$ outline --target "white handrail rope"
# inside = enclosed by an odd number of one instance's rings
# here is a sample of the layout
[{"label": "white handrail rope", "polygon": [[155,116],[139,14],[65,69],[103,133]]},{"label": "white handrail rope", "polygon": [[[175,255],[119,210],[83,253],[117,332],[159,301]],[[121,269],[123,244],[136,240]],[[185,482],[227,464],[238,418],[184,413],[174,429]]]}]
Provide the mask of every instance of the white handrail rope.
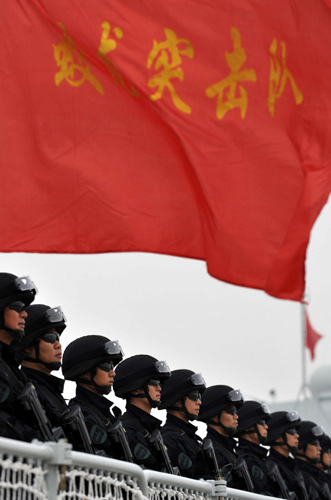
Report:
[{"label": "white handrail rope", "polygon": [[15,500],[45,500],[50,499],[67,500],[211,500],[222,498],[241,500],[277,500],[272,497],[247,492],[226,487],[225,481],[197,480],[150,470],[144,470],[136,464],[91,454],[72,451],[71,446],[65,443],[42,443],[38,442],[28,443],[0,437],[0,498]]}]

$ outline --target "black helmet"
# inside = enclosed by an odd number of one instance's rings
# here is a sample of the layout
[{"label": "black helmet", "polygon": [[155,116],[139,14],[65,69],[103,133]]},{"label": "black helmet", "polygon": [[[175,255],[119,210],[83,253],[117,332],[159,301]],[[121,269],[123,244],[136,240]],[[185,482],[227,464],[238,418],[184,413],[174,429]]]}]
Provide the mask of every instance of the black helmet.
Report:
[{"label": "black helmet", "polygon": [[247,401],[239,408],[238,413],[239,420],[237,430],[237,434],[240,434],[256,424],[261,420],[269,421],[270,417],[270,412],[268,407],[265,403],[261,403],[256,401]]},{"label": "black helmet", "polygon": [[[222,418],[222,411],[230,407],[235,406],[238,410],[244,403],[244,399],[239,389],[235,391],[232,387],[224,385],[218,385],[207,388],[202,397],[202,404],[200,408],[199,419],[200,420],[208,424],[215,425],[222,428],[227,436],[232,436],[236,431],[236,426],[226,426],[221,422]],[[217,417],[217,421],[212,417]]]},{"label": "black helmet", "polygon": [[270,412],[266,404],[255,401],[245,401],[245,402],[238,411],[238,418],[239,416],[238,426],[236,432],[237,435],[248,434],[257,434],[260,443],[265,445],[266,439],[260,432],[259,428],[257,424],[262,420],[267,422],[270,418]]},{"label": "black helmet", "polygon": [[309,421],[302,421],[299,432],[299,449],[305,449],[306,445],[323,437],[325,434],[323,427],[318,425],[313,422]]},{"label": "black helmet", "polygon": [[32,303],[37,292],[37,288],[29,277],[23,277],[19,278],[13,274],[7,273],[0,273],[0,328],[3,328],[15,338],[22,338],[24,334],[24,330],[12,330],[5,325],[4,314],[5,307],[14,302],[21,302],[26,306]]},{"label": "black helmet", "polygon": [[[198,418],[196,416],[187,412],[183,398],[188,394],[195,390],[196,390],[201,394],[205,391],[206,385],[202,375],[186,369],[180,369],[172,371],[170,379],[166,381],[162,389],[160,409],[174,409],[185,412],[189,420]],[[182,404],[182,408],[174,408],[173,405],[181,399]]]},{"label": "black helmet", "polygon": [[65,379],[69,380],[78,381],[81,374],[88,372],[96,366],[97,364],[110,359],[116,364],[122,360],[123,356],[123,352],[118,342],[109,340],[107,337],[96,335],[88,335],[79,338],[70,343],[64,351],[62,363],[62,371]]},{"label": "black helmet", "polygon": [[297,456],[303,458],[309,462],[315,465],[319,463],[320,457],[311,458],[311,456],[307,456],[306,452],[308,444],[319,445],[319,441],[325,434],[323,427],[319,426],[313,422],[309,421],[302,421],[299,432],[299,443],[298,447]]},{"label": "black helmet", "polygon": [[7,273],[0,273],[0,310],[2,311],[11,303],[15,301],[21,301],[27,306],[32,303],[34,299],[37,292],[37,288],[29,277],[23,277],[19,278],[13,274]]},{"label": "black helmet", "polygon": [[[269,421],[268,422],[268,433],[267,444],[274,444],[276,440],[285,434],[287,429],[294,428],[298,430],[300,427],[301,419],[297,411],[294,410],[290,411],[277,411],[272,413]],[[283,443],[277,443],[280,444],[287,444],[286,441]]]},{"label": "black helmet", "polygon": [[25,321],[25,335],[18,345],[17,348],[21,350],[25,349],[30,346],[45,333],[53,327],[60,335],[66,327],[66,319],[62,310],[61,307],[50,308],[49,306],[41,304],[34,304],[27,307],[26,311],[28,315]]},{"label": "black helmet", "polygon": [[200,409],[199,420],[206,422],[212,417],[220,415],[222,411],[226,408],[230,406],[235,406],[239,409],[244,403],[244,399],[240,390],[234,390],[232,387],[224,385],[216,385],[207,388],[203,394],[202,399],[202,404]]},{"label": "black helmet", "polygon": [[116,368],[116,376],[114,382],[114,391],[116,396],[125,399],[129,398],[134,390],[144,388],[145,394],[152,406],[159,406],[149,397],[147,383],[150,379],[156,379],[162,382],[170,377],[171,373],[169,367],[166,362],[157,360],[157,359],[149,355],[138,354],[130,357],[122,361]]}]

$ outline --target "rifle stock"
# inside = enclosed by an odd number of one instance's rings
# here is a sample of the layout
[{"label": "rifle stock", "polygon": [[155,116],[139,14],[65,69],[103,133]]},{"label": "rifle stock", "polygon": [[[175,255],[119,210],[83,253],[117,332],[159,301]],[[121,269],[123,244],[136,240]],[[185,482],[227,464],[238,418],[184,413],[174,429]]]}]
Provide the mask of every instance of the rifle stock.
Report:
[{"label": "rifle stock", "polygon": [[160,430],[155,429],[149,439],[149,442],[156,454],[165,471],[171,474],[179,475],[179,471],[177,467],[175,468],[173,467],[171,462],[166,448],[164,444],[162,436]]},{"label": "rifle stock", "polygon": [[116,422],[112,424],[109,422],[106,424],[108,436],[117,454],[122,459],[128,462],[134,463],[134,461],[132,453],[126,436],[124,428],[121,421],[117,420]]},{"label": "rifle stock", "polygon": [[34,386],[31,382],[27,382],[20,393],[18,394],[17,399],[23,406],[27,410],[32,412],[36,418],[39,429],[42,436],[45,441],[56,441],[56,440],[53,434],[51,426],[48,420],[45,412],[41,404]]},{"label": "rifle stock", "polygon": [[214,477],[214,479],[218,480],[223,479],[221,476],[221,472],[217,461],[213,444],[211,439],[207,438],[206,438],[203,443],[203,454],[205,462],[210,472]]},{"label": "rifle stock", "polygon": [[63,417],[65,423],[69,430],[73,435],[73,440],[76,445],[79,441],[79,447],[82,448],[84,452],[92,454],[96,454],[89,434],[85,423],[81,409],[78,405],[75,405],[70,407],[64,412]]},{"label": "rifle stock", "polygon": [[245,483],[248,492],[254,492],[254,486],[249,473],[246,462],[242,457],[239,457],[237,461],[234,465],[233,467],[233,471],[241,478],[242,478]]},{"label": "rifle stock", "polygon": [[290,500],[297,500],[297,497],[295,493],[290,491],[289,490],[284,480],[279,471],[277,464],[272,462],[268,462],[267,465],[267,473],[271,480],[277,484],[281,494],[283,498]]}]

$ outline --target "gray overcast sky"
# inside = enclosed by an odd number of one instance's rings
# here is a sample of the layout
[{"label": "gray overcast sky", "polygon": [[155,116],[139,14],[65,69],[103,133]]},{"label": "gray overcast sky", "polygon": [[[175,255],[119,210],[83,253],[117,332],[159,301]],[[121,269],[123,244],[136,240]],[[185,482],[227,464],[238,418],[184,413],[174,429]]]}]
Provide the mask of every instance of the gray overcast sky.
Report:
[{"label": "gray overcast sky", "polygon": [[[246,398],[270,401],[269,389],[276,389],[278,401],[296,398],[301,382],[301,328],[299,303],[271,298],[263,292],[225,284],[212,278],[206,273],[206,263],[188,259],[140,253],[106,254],[90,255],[34,254],[2,253],[2,270],[21,276],[29,274],[39,289],[35,303],[44,303],[53,307],[61,304],[69,324],[62,337],[63,348],[80,335],[101,334],[120,342],[126,356],[145,353],[167,361],[171,369],[186,368],[202,373],[208,385],[225,384],[241,390]],[[315,361],[311,363],[306,349],[308,377],[318,366],[330,364],[331,324],[330,288],[331,282],[331,205],[328,201],[314,227],[308,251],[307,266],[307,291],[310,304],[308,309],[313,327],[325,337],[317,344]],[[65,396],[72,396],[72,386],[66,385]]]}]

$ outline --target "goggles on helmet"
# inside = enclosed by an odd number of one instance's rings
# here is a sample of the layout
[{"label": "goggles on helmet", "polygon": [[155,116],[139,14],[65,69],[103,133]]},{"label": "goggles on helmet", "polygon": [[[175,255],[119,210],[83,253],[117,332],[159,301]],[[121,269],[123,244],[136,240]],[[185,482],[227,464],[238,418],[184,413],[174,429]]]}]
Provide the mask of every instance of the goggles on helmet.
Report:
[{"label": "goggles on helmet", "polygon": [[34,289],[37,293],[37,288],[34,283],[30,278],[31,277],[28,276],[24,277],[16,278],[14,282],[15,284],[16,289],[22,291],[34,291]]},{"label": "goggles on helmet", "polygon": [[123,357],[124,355],[123,351],[118,341],[109,341],[104,344],[97,350],[100,350],[109,355],[116,355],[121,354]]},{"label": "goggles on helmet", "polygon": [[314,427],[313,427],[311,431],[313,435],[313,436],[318,437],[320,437],[324,435],[325,434],[324,430],[322,426],[316,426]]},{"label": "goggles on helmet", "polygon": [[[109,341],[99,346],[95,349],[89,352],[89,359],[92,359],[102,357],[121,356],[123,359],[124,354],[120,345],[118,341]],[[76,364],[86,360],[86,352],[81,355],[76,357],[75,360]]]},{"label": "goggles on helmet", "polygon": [[190,376],[190,380],[193,385],[196,386],[205,386],[206,388],[206,384],[204,379],[202,375],[200,374],[194,374]]},{"label": "goggles on helmet", "polygon": [[66,322],[66,318],[63,312],[61,307],[59,306],[60,307],[51,308],[46,311],[45,311],[44,315],[49,323],[51,323]]},{"label": "goggles on helmet", "polygon": [[261,409],[264,414],[266,414],[270,415],[270,411],[266,403],[262,403],[261,405]]},{"label": "goggles on helmet", "polygon": [[24,292],[29,291],[34,292],[35,295],[38,291],[38,290],[34,283],[30,278],[29,276],[25,276],[25,277],[16,278],[13,282],[9,283],[8,285],[1,289],[1,297],[5,297],[7,295],[11,292],[19,291],[20,292]]},{"label": "goggles on helmet", "polygon": [[168,365],[165,361],[156,361],[155,364],[155,368],[157,373],[164,374],[171,374],[170,369]]},{"label": "goggles on helmet", "polygon": [[240,390],[231,390],[227,395],[229,401],[234,402],[244,401],[244,398]]},{"label": "goggles on helmet", "polygon": [[297,420],[301,420],[299,415],[297,411],[293,410],[293,411],[287,413],[286,416],[286,420],[290,422],[296,421]]}]

